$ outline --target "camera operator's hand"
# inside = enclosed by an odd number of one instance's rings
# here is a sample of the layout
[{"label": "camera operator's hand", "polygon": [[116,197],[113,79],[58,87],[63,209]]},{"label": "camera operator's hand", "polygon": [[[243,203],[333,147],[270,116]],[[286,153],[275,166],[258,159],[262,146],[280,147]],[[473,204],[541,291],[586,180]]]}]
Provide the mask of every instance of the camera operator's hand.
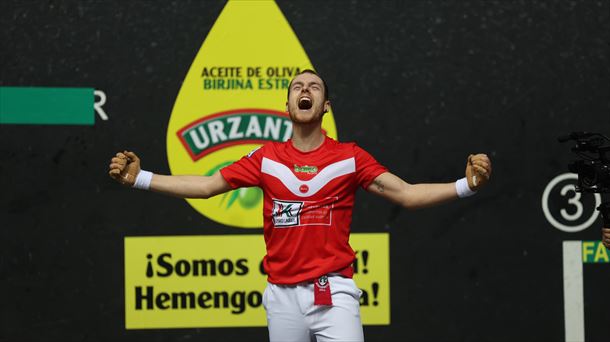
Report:
[{"label": "camera operator's hand", "polygon": [[610,228],[602,228],[602,242],[604,246],[608,249],[610,249]]}]

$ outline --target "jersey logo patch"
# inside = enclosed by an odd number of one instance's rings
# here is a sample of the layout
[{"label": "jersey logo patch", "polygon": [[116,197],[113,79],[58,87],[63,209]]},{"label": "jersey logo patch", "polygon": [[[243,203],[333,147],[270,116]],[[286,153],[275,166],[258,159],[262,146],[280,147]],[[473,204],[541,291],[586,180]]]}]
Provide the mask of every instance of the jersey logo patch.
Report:
[{"label": "jersey logo patch", "polygon": [[[308,181],[299,180],[294,174],[290,168],[285,165],[264,157],[262,159],[261,172],[277,178],[293,195],[300,197],[308,197],[315,194],[331,181],[337,178],[348,174],[355,173],[355,161],[354,157],[339,161],[331,164],[322,169],[318,174]],[[301,192],[302,185],[307,185],[307,191]]]},{"label": "jersey logo patch", "polygon": [[317,174],[318,170],[319,169],[315,166],[311,166],[307,165],[300,166],[296,164],[294,164],[294,172],[297,173],[316,174]]},{"label": "jersey logo patch", "polygon": [[329,197],[325,199],[317,201],[294,201],[273,199],[272,216],[272,221],[275,228],[285,228],[298,226],[321,225],[330,226],[332,222],[332,212],[334,207],[334,203],[338,200],[338,197]]},{"label": "jersey logo patch", "polygon": [[281,227],[296,226],[300,224],[300,214],[304,205],[304,202],[291,201],[273,200],[272,218],[273,222],[276,227]]}]

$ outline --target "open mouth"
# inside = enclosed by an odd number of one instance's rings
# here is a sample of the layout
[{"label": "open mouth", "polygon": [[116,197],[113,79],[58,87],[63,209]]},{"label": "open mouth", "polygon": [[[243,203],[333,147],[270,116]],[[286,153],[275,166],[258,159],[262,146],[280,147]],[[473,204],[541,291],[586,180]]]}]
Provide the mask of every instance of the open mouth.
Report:
[{"label": "open mouth", "polygon": [[299,99],[298,104],[298,108],[304,110],[310,109],[312,106],[312,100],[308,97],[303,97]]}]

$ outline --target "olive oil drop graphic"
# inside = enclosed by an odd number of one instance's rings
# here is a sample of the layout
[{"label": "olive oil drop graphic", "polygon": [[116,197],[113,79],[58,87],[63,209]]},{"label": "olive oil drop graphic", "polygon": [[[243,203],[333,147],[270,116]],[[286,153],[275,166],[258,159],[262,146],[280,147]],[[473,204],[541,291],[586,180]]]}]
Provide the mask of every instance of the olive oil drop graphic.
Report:
[{"label": "olive oil drop graphic", "polygon": [[[292,128],[285,106],[289,81],[301,70],[314,69],[298,39],[278,7],[273,1],[243,1],[231,0],[225,6],[197,54],[185,78],[174,105],[168,125],[167,138],[167,152],[171,174],[210,175],[246,155],[251,151],[269,141],[286,141],[290,136]],[[263,226],[262,214],[263,202],[261,190],[257,188],[235,190],[206,200],[198,199],[187,199],[188,203],[201,214],[221,224],[244,228],[259,228]],[[337,139],[337,133],[332,111],[324,115],[322,127],[328,136]]]}]

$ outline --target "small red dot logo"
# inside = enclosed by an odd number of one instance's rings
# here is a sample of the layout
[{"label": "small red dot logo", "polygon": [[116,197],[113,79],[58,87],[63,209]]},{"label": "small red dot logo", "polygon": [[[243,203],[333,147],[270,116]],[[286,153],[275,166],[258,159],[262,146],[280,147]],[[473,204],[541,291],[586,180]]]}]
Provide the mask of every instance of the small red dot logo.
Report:
[{"label": "small red dot logo", "polygon": [[304,185],[301,185],[299,189],[300,191],[300,192],[304,193],[308,192],[309,188],[306,184],[302,184]]}]

